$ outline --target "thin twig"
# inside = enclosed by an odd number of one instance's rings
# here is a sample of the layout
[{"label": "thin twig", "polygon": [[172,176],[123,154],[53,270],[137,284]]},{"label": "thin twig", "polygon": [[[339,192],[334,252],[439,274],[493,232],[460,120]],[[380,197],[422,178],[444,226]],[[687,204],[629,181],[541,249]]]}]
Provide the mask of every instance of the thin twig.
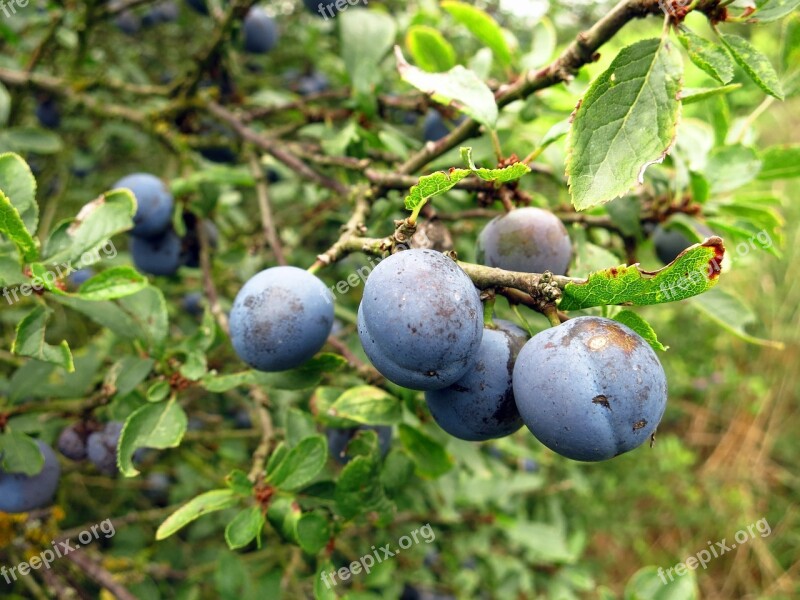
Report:
[{"label": "thin twig", "polygon": [[268,395],[262,390],[256,386],[252,386],[250,394],[256,402],[255,409],[260,421],[262,433],[261,441],[251,457],[253,457],[252,466],[247,478],[255,484],[264,470],[266,460],[270,454],[271,447],[274,437],[274,429],[270,413],[270,403]]},{"label": "thin twig", "polygon": [[229,336],[230,330],[227,316],[220,304],[219,298],[213,278],[210,243],[206,229],[201,222],[197,228],[198,237],[200,244],[200,261],[202,276],[204,290],[208,301],[211,312],[221,329]]},{"label": "thin twig", "polygon": [[77,566],[91,579],[114,595],[119,600],[138,600],[133,594],[115,580],[113,575],[108,571],[99,563],[90,558],[86,553],[81,550],[77,550],[65,555],[67,559],[74,563]]},{"label": "thin twig", "polygon": [[272,250],[276,260],[279,265],[286,265],[287,263],[281,243],[275,227],[274,220],[269,198],[268,182],[261,164],[257,157],[251,153],[249,160],[251,171],[256,182],[255,189],[258,201],[265,238]]}]

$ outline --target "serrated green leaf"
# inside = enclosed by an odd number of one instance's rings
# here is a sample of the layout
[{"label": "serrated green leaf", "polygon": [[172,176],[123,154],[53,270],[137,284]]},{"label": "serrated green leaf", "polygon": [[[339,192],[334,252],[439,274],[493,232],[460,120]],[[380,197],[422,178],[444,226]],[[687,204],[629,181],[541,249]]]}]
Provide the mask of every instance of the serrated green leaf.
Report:
[{"label": "serrated green leaf", "polygon": [[474,175],[484,180],[501,184],[517,180],[531,171],[525,163],[516,163],[500,169],[477,168],[472,162],[471,153],[471,148],[461,148],[462,158],[468,163],[469,169],[457,168],[451,168],[449,172],[440,171],[420,177],[419,182],[411,188],[405,200],[405,208],[412,211],[417,209],[431,198],[443,194],[450,190],[462,180],[469,176]]},{"label": "serrated green leaf", "polygon": [[74,372],[73,358],[68,343],[64,340],[57,346],[52,346],[45,341],[46,322],[53,310],[41,305],[36,307],[19,322],[16,329],[16,336],[11,349],[14,354],[33,358],[60,366],[68,372]]},{"label": "serrated green leaf", "polygon": [[800,4],[800,0],[756,0],[757,11],[747,19],[751,22],[764,23],[779,20],[786,16],[796,9]]},{"label": "serrated green leaf", "polygon": [[452,46],[439,31],[431,27],[422,25],[411,25],[406,34],[406,45],[415,63],[426,71],[435,73],[447,71],[453,68],[456,63],[456,53]]},{"label": "serrated green leaf", "polygon": [[19,473],[30,477],[36,475],[42,470],[44,463],[44,457],[38,445],[34,439],[24,433],[13,431],[7,431],[0,435],[0,467],[4,473]]},{"label": "serrated green leaf", "polygon": [[492,17],[481,9],[456,0],[444,0],[440,6],[446,11],[458,22],[463,25],[480,41],[487,47],[491,49],[493,54],[501,65],[508,66],[511,62],[511,52],[502,29]]},{"label": "serrated green leaf", "polygon": [[79,261],[86,252],[95,254],[99,248],[108,243],[110,238],[133,227],[133,217],[136,211],[136,200],[129,190],[116,190],[107,193],[84,206],[76,217],[61,232],[70,243],[59,242],[59,250],[55,254],[49,255],[41,262],[52,263],[73,263]]},{"label": "serrated green leaf", "polygon": [[196,497],[180,508],[163,522],[156,532],[156,540],[160,541],[169,537],[187,525],[204,515],[229,508],[237,504],[239,499],[233,491],[225,489],[208,491]]},{"label": "serrated green leaf", "polygon": [[686,50],[693,63],[712,77],[724,84],[728,84],[734,78],[734,64],[729,54],[720,46],[696,34],[684,26],[681,26],[678,38]]},{"label": "serrated green leaf", "polygon": [[386,425],[399,422],[402,416],[402,406],[399,400],[380,388],[365,385],[351,388],[342,394],[328,411],[330,416],[349,419],[364,424],[379,424]]},{"label": "serrated green leaf", "polygon": [[713,88],[685,88],[682,92],[680,98],[683,105],[688,105],[706,100],[718,96],[725,95],[742,88],[741,84],[737,83]]},{"label": "serrated green leaf", "polygon": [[437,478],[450,470],[453,465],[453,459],[439,443],[424,433],[406,424],[399,424],[399,438],[415,463],[417,472],[424,477]]},{"label": "serrated green leaf", "polygon": [[34,262],[38,257],[38,243],[31,235],[25,225],[19,212],[8,197],[0,190],[0,235],[6,238],[16,246],[23,262]]},{"label": "serrated green leaf", "polygon": [[644,339],[656,351],[665,351],[669,348],[659,342],[656,333],[650,324],[642,317],[633,311],[627,310],[623,310],[613,317],[613,319],[625,325],[631,329]]},{"label": "serrated green leaf", "polygon": [[760,156],[762,163],[762,168],[758,175],[758,180],[767,180],[786,179],[800,177],[800,145],[782,145],[768,148],[763,151]]},{"label": "serrated green leaf", "polygon": [[237,514],[234,518],[227,526],[225,532],[225,538],[229,548],[233,550],[242,548],[248,545],[260,535],[265,522],[265,518],[259,506],[255,506],[244,510]]},{"label": "serrated green leaf", "polygon": [[135,320],[137,329],[141,332],[151,349],[159,352],[169,331],[167,307],[163,292],[155,287],[149,286],[134,294],[121,298],[116,301],[123,310]]},{"label": "serrated green leaf", "polygon": [[607,305],[647,305],[678,301],[704,293],[718,282],[725,250],[721,238],[711,237],[702,244],[693,245],[682,253],[670,264],[655,272],[644,271],[637,265],[627,266],[623,265],[594,273],[583,283],[569,283],[565,286],[559,308],[567,311]]},{"label": "serrated green leaf", "polygon": [[38,224],[38,205],[36,201],[36,181],[28,164],[19,155],[10,153],[0,155],[0,189],[17,209],[27,229],[31,235],[35,234]]},{"label": "serrated green leaf", "polygon": [[308,484],[317,476],[324,466],[328,456],[327,451],[327,444],[323,436],[315,435],[302,441],[289,451],[282,460],[267,477],[269,483],[283,490],[291,491],[299,489]]},{"label": "serrated green leaf", "polygon": [[649,38],[622,49],[608,69],[594,81],[576,112],[569,137],[567,171],[573,204],[578,211],[602,204],[626,193],[637,183],[642,183],[645,170],[650,165],[661,161],[667,154],[674,140],[681,109],[679,98],[683,68],[679,52],[667,41]]},{"label": "serrated green leaf", "polygon": [[55,273],[39,262],[30,265],[33,284],[43,287],[55,295],[76,297],[89,301],[100,301],[117,299],[132,295],[146,288],[149,284],[147,279],[133,268],[124,266],[114,267],[92,277],[83,283],[77,293],[72,294],[64,291],[55,284]]},{"label": "serrated green leaf", "polygon": [[119,443],[118,456],[118,465],[122,474],[126,477],[136,476],[139,472],[134,466],[132,460],[133,455],[137,449],[142,448],[166,449],[179,446],[187,429],[188,420],[186,414],[174,398],[168,401],[155,404],[147,404],[141,407],[129,416],[125,423]]},{"label": "serrated green leaf", "polygon": [[498,109],[494,94],[488,86],[471,71],[459,65],[444,73],[428,73],[411,65],[406,61],[400,48],[396,46],[395,51],[398,70],[402,79],[421,91],[431,96],[434,101],[446,105],[453,104],[470,117],[491,129],[495,127],[498,116]]},{"label": "serrated green leaf", "polygon": [[784,94],[781,82],[774,68],[768,58],[756,48],[746,39],[734,34],[720,35],[722,41],[730,52],[734,59],[754,82],[766,93],[780,100],[784,100]]},{"label": "serrated green leaf", "polygon": [[730,292],[717,288],[692,300],[692,306],[725,330],[739,338],[751,344],[783,349],[785,345],[780,342],[756,337],[748,332],[748,328],[758,322],[756,315],[740,298]]}]

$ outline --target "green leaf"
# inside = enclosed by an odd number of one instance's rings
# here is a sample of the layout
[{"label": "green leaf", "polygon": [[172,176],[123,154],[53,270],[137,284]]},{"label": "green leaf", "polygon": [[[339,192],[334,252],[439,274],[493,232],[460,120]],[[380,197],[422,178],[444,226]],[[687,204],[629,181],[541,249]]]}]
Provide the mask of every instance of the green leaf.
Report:
[{"label": "green leaf", "polygon": [[252,496],[255,485],[249,480],[248,476],[244,471],[238,470],[234,470],[226,476],[226,483],[229,489],[242,496]]},{"label": "green leaf", "polygon": [[447,71],[456,65],[456,53],[452,46],[439,31],[431,27],[422,25],[413,25],[408,30],[406,36],[406,45],[415,63],[428,72],[440,72]]},{"label": "green leaf", "polygon": [[151,349],[160,349],[169,332],[167,307],[164,296],[160,289],[149,286],[134,294],[120,298],[117,302],[122,309],[135,320],[137,329],[141,332]]},{"label": "green leaf", "polygon": [[108,269],[90,278],[81,285],[78,291],[78,296],[85,300],[94,301],[118,299],[132,295],[149,286],[147,278],[131,267],[120,266]]},{"label": "green leaf", "polygon": [[644,271],[637,265],[627,266],[623,265],[594,273],[583,283],[569,283],[565,286],[559,308],[567,311],[607,305],[647,305],[678,301],[704,293],[718,282],[725,250],[721,238],[711,237],[702,244],[695,244],[683,252],[670,264],[655,272]]},{"label": "green leaf", "polygon": [[282,460],[269,474],[267,480],[274,486],[284,490],[291,491],[299,489],[307,485],[319,474],[328,458],[326,441],[322,436],[316,435],[302,441],[289,451]]},{"label": "green leaf", "polygon": [[0,188],[18,211],[28,231],[33,235],[36,231],[38,223],[38,205],[36,201],[36,181],[30,168],[23,158],[13,153],[0,154]]},{"label": "green leaf", "polygon": [[229,548],[232,550],[242,548],[248,545],[260,535],[265,522],[265,518],[259,506],[255,506],[244,510],[237,514],[234,518],[227,526],[225,532],[225,538]]},{"label": "green leaf", "polygon": [[480,9],[465,3],[454,0],[444,0],[441,4],[442,8],[450,14],[455,20],[463,25],[484,45],[490,49],[501,65],[508,66],[511,62],[511,53],[502,29],[490,15]]},{"label": "green leaf", "polygon": [[267,513],[267,518],[272,526],[278,531],[283,538],[293,543],[297,543],[297,524],[302,515],[299,505],[290,497],[281,496],[273,499],[270,504]]},{"label": "green leaf", "polygon": [[0,190],[0,234],[5,237],[16,246],[23,262],[34,262],[38,257],[38,244],[30,234],[19,212],[8,197]]},{"label": "green leaf", "polygon": [[320,382],[323,374],[337,371],[347,364],[345,359],[339,355],[328,353],[323,353],[316,356],[299,368],[278,373],[267,373],[251,370],[233,374],[219,375],[211,373],[202,378],[202,384],[207,391],[221,393],[243,385],[257,385],[269,388],[285,390],[297,390],[306,389],[317,386]]},{"label": "green leaf", "polygon": [[85,252],[99,256],[96,249],[107,244],[112,236],[133,228],[133,217],[136,211],[136,200],[129,190],[114,190],[101,196],[83,207],[75,219],[62,226],[61,233],[69,243],[61,242],[59,251],[47,257],[43,262],[52,263],[73,263],[81,259],[82,263],[88,262],[82,259]]},{"label": "green leaf", "polygon": [[681,26],[678,38],[686,50],[693,63],[712,77],[724,84],[728,84],[734,78],[734,64],[729,54],[720,46],[694,33],[685,26]]},{"label": "green leaf", "polygon": [[336,485],[335,496],[337,507],[344,518],[351,519],[357,515],[374,511],[387,515],[391,514],[393,507],[386,495],[380,479],[380,462],[373,457],[357,456],[343,468]]},{"label": "green leaf", "polygon": [[729,192],[745,185],[755,179],[761,169],[762,164],[755,151],[749,147],[738,144],[734,145],[715,148],[710,154],[704,171],[712,193],[719,194]]},{"label": "green leaf", "polygon": [[331,582],[327,582],[323,576],[324,575],[328,575],[335,570],[331,562],[329,560],[322,563],[318,573],[314,580],[314,587],[313,591],[314,595],[314,600],[337,600],[337,594],[331,586]]},{"label": "green leaf", "polygon": [[688,105],[703,101],[714,97],[731,93],[742,88],[741,84],[737,83],[713,88],[684,88],[681,94],[680,98],[683,105]]},{"label": "green leaf", "polygon": [[659,571],[655,566],[649,566],[641,569],[634,574],[628,582],[624,591],[624,600],[698,600],[699,592],[694,571],[687,569],[685,574],[681,576],[674,576],[660,575],[664,570]]},{"label": "green leaf", "polygon": [[774,68],[767,57],[758,50],[747,40],[737,35],[729,34],[720,36],[723,43],[727,47],[734,59],[744,70],[751,79],[766,93],[780,100],[784,100],[784,94],[780,80]]},{"label": "green leaf", "polygon": [[762,168],[758,176],[759,180],[767,180],[786,179],[800,177],[800,145],[782,145],[768,148],[761,153]]},{"label": "green leaf", "polygon": [[459,182],[472,174],[484,180],[502,184],[517,180],[530,172],[530,168],[523,163],[516,163],[500,169],[477,168],[472,161],[471,154],[472,148],[461,148],[462,157],[468,165],[470,169],[453,168],[448,172],[440,171],[420,177],[419,183],[412,187],[405,199],[405,209],[410,210],[416,210],[431,198],[445,193],[453,188]]},{"label": "green leaf", "polygon": [[36,307],[19,322],[16,329],[16,336],[11,349],[14,354],[33,358],[60,366],[68,372],[74,372],[73,358],[68,343],[64,340],[57,346],[52,346],[45,341],[46,322],[53,310],[41,305]]},{"label": "green leaf", "polygon": [[613,319],[627,326],[643,338],[656,351],[665,351],[669,348],[660,343],[654,330],[650,324],[643,318],[635,312],[628,310],[623,310],[613,317]]},{"label": "green leaf", "polygon": [[0,151],[20,152],[25,153],[30,152],[38,154],[56,154],[62,152],[63,148],[63,144],[59,135],[53,132],[33,127],[13,127],[0,132]]},{"label": "green leaf", "polygon": [[437,478],[450,470],[454,464],[452,458],[440,444],[422,432],[405,424],[399,424],[399,437],[403,445],[409,453],[416,465],[417,472],[424,477]]},{"label": "green leaf", "polygon": [[717,288],[692,300],[693,307],[727,331],[739,338],[751,344],[783,349],[785,345],[781,342],[765,339],[754,336],[747,331],[748,327],[758,322],[756,315],[740,298],[729,292]]},{"label": "green leaf", "polygon": [[174,398],[169,401],[155,404],[147,404],[141,407],[129,416],[123,429],[119,444],[118,459],[118,465],[123,475],[127,477],[136,476],[140,472],[133,466],[132,457],[136,450],[142,447],[160,449],[173,448],[179,446],[187,427],[187,415]]},{"label": "green leaf", "polygon": [[756,0],[757,11],[749,17],[749,21],[760,23],[770,22],[782,19],[796,9],[800,4],[800,0]]},{"label": "green leaf", "polygon": [[342,57],[354,91],[360,95],[369,95],[380,78],[380,62],[391,48],[396,36],[396,27],[394,19],[386,13],[376,11],[354,10],[344,12],[337,18],[339,22]]},{"label": "green leaf", "polygon": [[24,433],[7,431],[0,435],[0,468],[6,473],[19,473],[31,477],[41,472],[44,464],[44,457],[38,445],[34,439]]},{"label": "green leaf", "polygon": [[570,268],[570,274],[574,277],[587,277],[592,273],[603,269],[611,265],[618,264],[620,258],[605,248],[593,244],[587,240],[586,230],[581,227],[574,227],[571,236],[575,243],[575,252],[573,262]]},{"label": "green leaf", "polygon": [[315,555],[325,548],[330,539],[330,528],[327,519],[321,514],[314,512],[310,512],[302,515],[296,525],[296,533],[297,541],[304,552],[311,555]]},{"label": "green leaf", "polygon": [[399,422],[402,416],[402,406],[399,400],[387,392],[379,388],[367,385],[350,388],[340,396],[329,410],[331,416],[349,419],[364,424],[378,424],[387,425]]},{"label": "green leaf", "polygon": [[[0,127],[5,127],[9,118],[11,106],[11,97],[6,87],[0,82]],[[2,189],[1,185],[0,189]]]},{"label": "green leaf", "polygon": [[406,61],[400,48],[396,46],[395,51],[398,69],[402,79],[421,91],[431,96],[434,101],[446,105],[453,104],[463,112],[485,126],[491,129],[495,127],[498,116],[498,109],[494,94],[488,86],[471,71],[459,65],[444,73],[428,73],[411,65]]},{"label": "green leaf", "polygon": [[316,426],[312,417],[308,412],[295,408],[291,408],[287,411],[286,420],[286,442],[290,447],[294,447],[303,440],[316,434]]},{"label": "green leaf", "polygon": [[225,489],[208,491],[196,497],[180,508],[163,522],[156,532],[156,540],[160,541],[169,537],[187,525],[204,515],[229,508],[238,503],[239,498],[233,491]]},{"label": "green leaf", "polygon": [[137,356],[129,355],[122,358],[113,364],[106,374],[104,381],[104,387],[108,390],[110,394],[117,394],[121,396],[125,396],[132,391],[141,383],[145,380],[155,365],[155,361],[149,358],[142,358]]},{"label": "green leaf", "polygon": [[679,52],[667,41],[649,38],[622,49],[608,69],[595,80],[575,113],[568,144],[567,172],[573,204],[577,210],[583,210],[609,201],[628,192],[637,183],[642,183],[645,171],[649,165],[662,161],[674,141],[681,109],[679,98],[683,68]]}]

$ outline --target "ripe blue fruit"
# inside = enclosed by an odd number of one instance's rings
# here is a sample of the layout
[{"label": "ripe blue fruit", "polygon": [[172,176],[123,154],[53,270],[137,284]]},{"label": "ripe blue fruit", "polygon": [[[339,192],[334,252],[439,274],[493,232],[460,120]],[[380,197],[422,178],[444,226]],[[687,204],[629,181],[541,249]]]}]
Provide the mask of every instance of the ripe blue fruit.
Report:
[{"label": "ripe blue fruit", "polygon": [[525,335],[515,337],[501,330],[485,329],[479,349],[477,362],[461,379],[445,389],[426,392],[425,397],[433,418],[443,430],[457,438],[470,441],[482,441],[507,436],[520,429],[523,424],[515,403],[512,384],[512,377],[515,359],[526,340]]},{"label": "ripe blue fruit", "polygon": [[0,511],[10,513],[22,513],[46,506],[52,501],[59,483],[61,469],[56,456],[51,447],[37,439],[37,444],[44,457],[43,469],[37,475],[29,476],[18,473],[8,473],[0,470]]},{"label": "ripe blue fruit", "polygon": [[523,348],[518,356],[513,375],[513,387],[518,408],[524,422],[539,441],[562,456],[583,461],[605,460],[636,448],[650,439],[663,415],[667,399],[667,385],[664,371],[654,351],[644,339],[624,325],[608,319],[596,317],[579,317],[535,335]]},{"label": "ripe blue fruit", "polygon": [[390,450],[392,438],[392,427],[388,426],[368,426],[365,425],[354,428],[347,428],[343,429],[335,428],[329,428],[326,432],[329,448],[329,453],[335,460],[341,464],[347,464],[352,458],[347,452],[348,445],[358,432],[364,430],[371,430],[376,432],[378,440],[381,456],[385,457]]},{"label": "ripe blue fruit", "polygon": [[184,311],[190,315],[195,317],[202,316],[204,309],[204,301],[203,294],[199,292],[192,292],[185,295],[181,302],[181,306]]},{"label": "ripe blue fruit", "polygon": [[[662,225],[658,225],[653,232],[653,241],[657,257],[665,264],[669,264],[675,260],[679,254],[694,244],[682,232],[675,229],[665,229]],[[698,223],[697,232],[707,237],[714,235],[712,231],[704,225]]]},{"label": "ripe blue fruit", "polygon": [[531,207],[514,210],[489,222],[482,231],[478,239],[477,260],[488,266],[513,271],[535,273],[549,271],[557,275],[565,275],[572,257],[572,245],[568,234],[562,222],[553,214],[545,210]]},{"label": "ripe blue fruit", "polygon": [[423,137],[426,142],[437,141],[448,135],[456,126],[461,124],[465,118],[463,115],[458,117],[455,121],[445,120],[437,110],[432,109],[426,114],[423,126]]},{"label": "ripe blue fruit", "polygon": [[404,387],[425,391],[445,388],[460,379],[476,362],[483,331],[482,307],[478,292],[468,277],[453,260],[436,251],[424,249],[412,249],[395,254],[379,263],[368,278],[358,313],[358,332],[364,350],[373,365],[389,380]]},{"label": "ripe blue fruit", "polygon": [[90,434],[87,440],[87,454],[90,461],[97,467],[100,472],[109,476],[115,475],[118,471],[117,464],[117,448],[123,427],[123,423],[117,421],[113,421],[106,424],[102,430]]},{"label": "ripe blue fruit", "polygon": [[274,20],[269,16],[265,10],[259,7],[254,7],[249,11],[244,20],[243,28],[244,44],[244,50],[251,53],[260,54],[267,53],[274,48],[277,43],[279,35],[277,26]]},{"label": "ripe blue fruit", "polygon": [[130,237],[130,250],[134,263],[138,270],[144,273],[161,276],[173,276],[181,265],[181,240],[174,231],[170,230],[158,237],[150,238]]},{"label": "ripe blue fruit", "polygon": [[86,457],[86,436],[78,430],[78,426],[73,425],[64,429],[60,435],[57,444],[58,450],[66,457],[74,461],[83,461]]},{"label": "ripe blue fruit", "polygon": [[233,347],[240,358],[254,368],[263,371],[281,371],[299,366],[314,356],[323,346],[331,331],[334,318],[333,296],[321,280],[306,271],[295,267],[281,266],[262,271],[247,281],[236,297],[230,315],[230,333]]},{"label": "ripe blue fruit", "polygon": [[114,184],[113,188],[127,188],[133,193],[137,202],[137,209],[134,219],[134,226],[130,233],[135,236],[142,237],[152,237],[160,235],[170,227],[174,202],[171,194],[162,181],[153,175],[145,173],[135,173],[122,178]]},{"label": "ripe blue fruit", "polygon": [[55,129],[60,126],[61,118],[59,107],[54,99],[50,98],[46,98],[38,103],[35,112],[35,114],[41,126],[50,129]]}]

